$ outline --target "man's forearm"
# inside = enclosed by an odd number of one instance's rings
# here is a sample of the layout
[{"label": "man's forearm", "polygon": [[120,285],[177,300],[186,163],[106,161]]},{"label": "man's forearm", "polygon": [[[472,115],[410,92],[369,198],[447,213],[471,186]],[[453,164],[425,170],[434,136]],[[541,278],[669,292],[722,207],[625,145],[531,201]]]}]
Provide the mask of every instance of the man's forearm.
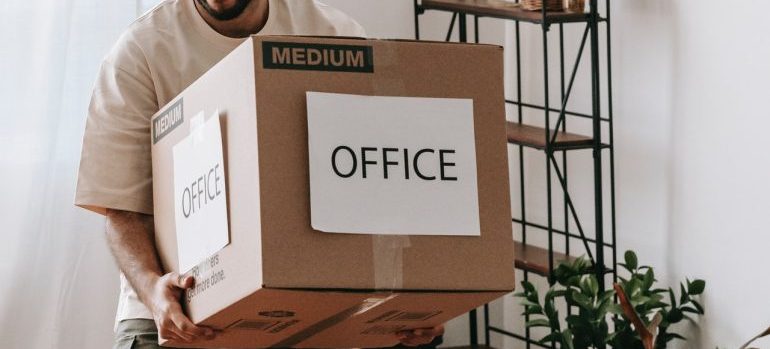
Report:
[{"label": "man's forearm", "polygon": [[149,306],[151,298],[152,286],[163,274],[154,241],[154,222],[152,216],[131,212],[112,210],[108,210],[107,217],[107,241],[119,267],[142,301]]},{"label": "man's forearm", "polygon": [[194,285],[194,280],[190,277],[181,278],[175,273],[163,274],[154,239],[154,221],[152,216],[135,213],[113,210],[108,210],[107,229],[107,241],[119,266],[143,303],[147,306],[152,313],[158,329],[159,336],[167,339],[188,342],[203,338],[212,339],[216,336],[211,328],[197,326],[189,320],[183,312],[179,300],[184,289],[188,289]]}]

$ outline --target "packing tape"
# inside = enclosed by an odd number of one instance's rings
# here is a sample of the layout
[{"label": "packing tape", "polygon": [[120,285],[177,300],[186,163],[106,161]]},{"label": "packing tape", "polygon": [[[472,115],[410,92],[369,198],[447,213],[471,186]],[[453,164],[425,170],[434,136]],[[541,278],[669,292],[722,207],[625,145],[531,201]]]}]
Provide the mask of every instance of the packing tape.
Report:
[{"label": "packing tape", "polygon": [[387,296],[368,298],[361,303],[341,311],[314,324],[290,336],[271,346],[271,348],[289,348],[293,347],[323,331],[328,329],[350,318],[364,313],[396,297],[392,294]]},{"label": "packing tape", "polygon": [[[275,344],[270,348],[289,348],[295,346],[319,333],[355,316],[365,313],[391,300],[397,296],[393,291],[403,288],[403,263],[404,249],[411,246],[410,237],[405,235],[372,235],[372,241],[374,280],[374,285],[376,290],[390,291],[380,297],[371,297],[356,305],[322,320]],[[370,86],[371,95],[404,95],[407,89],[403,79],[393,79],[381,78],[375,85],[374,81]],[[388,46],[379,47],[376,61],[377,67],[384,67],[398,64],[398,52],[392,49],[384,49]]]},{"label": "packing tape", "polygon": [[[374,280],[375,289],[392,291],[403,288],[403,257],[404,249],[410,247],[411,243],[408,235],[372,235],[372,241]],[[404,79],[392,78],[382,76],[378,79],[373,79],[370,87],[372,96],[406,96],[407,88]],[[394,45],[377,45],[375,64],[377,68],[391,67],[398,64],[400,55]]]},{"label": "packing tape", "polygon": [[403,288],[403,257],[404,249],[410,247],[411,243],[409,236],[399,235],[372,235],[372,241],[374,280],[375,289],[389,291],[381,296],[371,297],[352,307],[348,308],[318,322],[275,344],[270,348],[289,348],[295,346],[320,333],[348,319],[367,312],[397,297],[393,291]]},{"label": "packing tape", "polygon": [[[190,120],[190,136],[192,136],[193,144],[196,145],[203,141],[205,137],[204,134],[203,126],[205,122],[205,115],[203,111],[201,111],[192,118]],[[219,118],[220,114],[219,110],[215,110],[211,117],[214,118]]]},{"label": "packing tape", "polygon": [[404,249],[410,247],[411,244],[409,236],[399,235],[374,235],[372,238],[372,245],[374,269],[374,281],[375,289],[380,290],[397,290],[402,288],[403,284],[403,259]]},{"label": "packing tape", "polygon": [[201,111],[192,118],[190,120],[190,135],[195,145],[203,141],[204,136],[203,131],[203,126],[205,122],[205,118],[203,110]]}]

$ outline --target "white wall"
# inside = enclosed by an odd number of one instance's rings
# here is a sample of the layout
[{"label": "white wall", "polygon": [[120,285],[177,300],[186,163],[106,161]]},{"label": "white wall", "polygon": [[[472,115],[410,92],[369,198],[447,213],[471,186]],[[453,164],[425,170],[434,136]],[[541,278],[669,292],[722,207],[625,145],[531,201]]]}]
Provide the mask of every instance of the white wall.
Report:
[{"label": "white wall", "polygon": [[[669,13],[674,24],[670,33],[672,53],[670,85],[673,95],[670,112],[671,156],[670,206],[671,214],[667,253],[671,276],[679,278],[690,273],[700,276],[710,282],[705,305],[710,313],[701,332],[702,345],[692,347],[711,348],[718,344],[736,347],[742,341],[770,324],[770,279],[766,267],[770,236],[766,221],[770,206],[770,164],[767,153],[770,141],[765,131],[770,125],[770,113],[764,105],[770,96],[770,38],[762,33],[770,33],[770,23],[760,14],[770,12],[770,3],[763,1],[730,1],[728,11],[717,1],[680,0],[671,4]],[[757,347],[768,347],[770,340],[758,343]]]},{"label": "white wall", "polygon": [[[765,216],[770,208],[770,163],[766,154],[770,141],[763,132],[770,124],[769,113],[762,105],[770,96],[767,80],[770,76],[770,39],[762,33],[770,32],[770,24],[760,15],[770,10],[770,3],[763,1],[744,1],[647,0],[649,1],[614,1],[614,38],[617,103],[620,198],[620,233],[622,246],[638,249],[643,257],[665,271],[666,280],[672,284],[689,276],[707,280],[705,303],[707,313],[699,331],[690,335],[694,338],[686,348],[738,347],[745,340],[770,325],[770,281],[762,268],[770,242]],[[767,347],[770,341],[758,342],[757,347]]]}]

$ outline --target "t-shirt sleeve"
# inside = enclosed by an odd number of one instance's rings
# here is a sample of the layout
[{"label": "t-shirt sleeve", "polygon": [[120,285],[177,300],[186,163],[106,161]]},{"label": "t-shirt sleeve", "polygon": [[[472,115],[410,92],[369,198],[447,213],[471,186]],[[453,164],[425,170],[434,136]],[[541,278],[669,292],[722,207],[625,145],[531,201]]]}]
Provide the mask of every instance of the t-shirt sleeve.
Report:
[{"label": "t-shirt sleeve", "polygon": [[356,21],[351,19],[351,22],[349,27],[350,35],[347,36],[350,36],[363,38],[367,38],[367,34],[364,28]]},{"label": "t-shirt sleeve", "polygon": [[149,214],[153,212],[150,131],[150,118],[158,109],[158,105],[153,80],[144,55],[140,47],[123,37],[102,64],[93,92],[89,107],[83,140],[75,197],[75,205],[103,214],[108,208]]},{"label": "t-shirt sleeve", "polygon": [[[323,18],[333,27],[333,32],[329,33],[324,29],[324,25],[309,25],[310,31],[303,35],[328,35],[348,37],[354,37],[367,38],[366,30],[354,19],[342,11],[322,3],[316,2],[305,2],[305,0],[295,0],[302,1],[304,5],[314,4],[321,14],[321,18]],[[319,23],[311,17],[307,22],[312,23]]]}]

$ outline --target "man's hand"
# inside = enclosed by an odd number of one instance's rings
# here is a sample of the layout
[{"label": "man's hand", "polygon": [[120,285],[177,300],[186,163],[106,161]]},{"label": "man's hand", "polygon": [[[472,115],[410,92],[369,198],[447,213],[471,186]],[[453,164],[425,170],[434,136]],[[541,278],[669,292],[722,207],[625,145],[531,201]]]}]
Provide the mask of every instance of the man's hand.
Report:
[{"label": "man's hand", "polygon": [[418,329],[403,331],[401,331],[396,334],[398,339],[403,345],[412,347],[421,345],[425,345],[430,343],[438,336],[443,335],[445,330],[443,325],[441,325],[431,328]]},{"label": "man's hand", "polygon": [[191,276],[181,277],[176,273],[169,273],[157,279],[154,284],[148,306],[153,314],[154,318],[160,337],[169,340],[187,342],[203,339],[209,340],[214,338],[215,334],[212,329],[205,327],[199,327],[192,323],[184,313],[180,305],[180,299],[184,290],[194,286],[194,280]]},{"label": "man's hand", "polygon": [[192,277],[180,278],[175,272],[163,275],[154,241],[154,222],[152,216],[117,210],[108,210],[106,231],[108,244],[116,260],[118,265],[129,281],[141,300],[152,313],[160,335],[164,339],[183,342],[205,339],[212,339],[216,333],[211,329],[194,325],[183,312],[180,303],[182,291],[195,285]]}]

